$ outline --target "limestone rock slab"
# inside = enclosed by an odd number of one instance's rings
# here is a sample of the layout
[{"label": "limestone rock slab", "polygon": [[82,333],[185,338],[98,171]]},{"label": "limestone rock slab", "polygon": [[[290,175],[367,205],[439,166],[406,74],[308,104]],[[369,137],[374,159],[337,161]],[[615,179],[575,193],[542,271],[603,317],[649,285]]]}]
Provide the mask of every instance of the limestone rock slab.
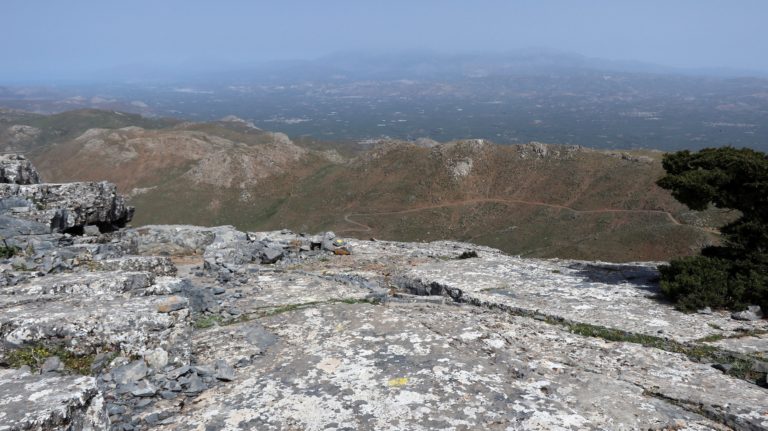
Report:
[{"label": "limestone rock slab", "polygon": [[328,304],[273,316],[260,322],[278,338],[275,344],[249,366],[238,370],[236,381],[203,393],[170,423],[158,429],[197,429],[205,425],[219,429],[389,429],[532,429],[549,430],[598,429],[632,430],[639,429],[763,429],[768,426],[764,389],[726,376],[706,365],[693,363],[683,356],[624,343],[616,343],[575,335],[547,323],[467,306]]},{"label": "limestone rock slab", "polygon": [[134,208],[126,205],[124,198],[117,194],[116,185],[106,182],[82,182],[78,183],[54,184],[33,184],[25,185],[0,183],[0,198],[22,198],[34,203],[34,207],[21,212],[12,213],[16,218],[38,222],[50,226],[51,230],[61,232],[76,227],[81,227],[86,225],[107,224],[123,226],[132,219]]},{"label": "limestone rock slab", "polygon": [[29,430],[42,431],[74,430],[91,431],[99,431],[108,429],[109,421],[104,400],[98,390],[94,377],[80,376],[34,375],[11,369],[0,370],[0,430],[5,431]]},{"label": "limestone rock slab", "polygon": [[22,155],[10,154],[0,155],[0,183],[23,184],[36,184],[40,182],[39,174],[34,166]]}]

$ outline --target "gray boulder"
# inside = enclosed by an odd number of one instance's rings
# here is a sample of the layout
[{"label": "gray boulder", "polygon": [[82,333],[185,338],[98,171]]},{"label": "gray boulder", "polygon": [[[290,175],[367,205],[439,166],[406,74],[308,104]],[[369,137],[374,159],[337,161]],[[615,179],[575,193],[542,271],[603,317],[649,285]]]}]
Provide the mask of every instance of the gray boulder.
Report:
[{"label": "gray boulder", "polygon": [[124,198],[117,194],[116,185],[106,182],[81,182],[62,184],[32,184],[28,185],[10,184],[0,184],[0,199],[19,198],[32,202],[35,207],[12,208],[8,214],[16,218],[44,224],[50,227],[51,231],[64,232],[78,228],[82,229],[86,225],[98,225],[107,229],[113,226],[121,227],[131,220],[134,212],[134,208],[126,205]]},{"label": "gray boulder", "polygon": [[60,371],[64,369],[64,365],[60,359],[56,356],[51,356],[45,360],[41,368],[41,373],[56,372]]},{"label": "gray boulder", "polygon": [[231,381],[235,379],[235,372],[234,368],[227,364],[227,362],[223,360],[217,360],[215,363],[215,373],[214,377],[219,380],[224,381]]},{"label": "gray boulder", "polygon": [[26,159],[23,155],[10,154],[8,155],[0,155],[0,183],[23,184],[36,184],[40,182],[39,174],[30,161]]},{"label": "gray boulder", "polygon": [[335,233],[330,231],[325,233],[324,234],[322,238],[322,247],[324,250],[333,251],[337,248],[334,244],[334,241],[336,237]]},{"label": "gray boulder", "polygon": [[284,252],[282,248],[272,246],[264,249],[261,253],[261,264],[273,264],[280,260],[283,256]]},{"label": "gray boulder", "polygon": [[732,318],[736,320],[748,321],[752,321],[759,320],[763,318],[763,313],[760,306],[755,305],[749,306],[747,310],[732,313]]},{"label": "gray boulder", "polygon": [[0,399],[2,403],[1,428],[7,430],[61,430],[65,429],[89,431],[104,430],[109,429],[109,421],[104,400],[98,389],[94,378],[85,376],[64,376],[52,373],[39,375],[25,373],[21,374],[12,370],[0,370]]},{"label": "gray boulder", "polygon": [[139,359],[117,368],[112,372],[115,382],[119,384],[132,384],[137,382],[147,376],[149,370],[144,360]]}]

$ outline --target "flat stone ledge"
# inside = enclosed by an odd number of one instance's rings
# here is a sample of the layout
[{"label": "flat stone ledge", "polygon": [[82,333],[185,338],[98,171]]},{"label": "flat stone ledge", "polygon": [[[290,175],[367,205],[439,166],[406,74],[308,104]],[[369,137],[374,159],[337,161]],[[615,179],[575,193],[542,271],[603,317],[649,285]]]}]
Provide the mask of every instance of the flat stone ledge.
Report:
[{"label": "flat stone ledge", "polygon": [[95,431],[108,429],[109,421],[104,401],[96,386],[96,381],[93,377],[81,376],[61,376],[53,374],[35,375],[12,369],[0,370],[0,431],[45,430],[72,430]]}]

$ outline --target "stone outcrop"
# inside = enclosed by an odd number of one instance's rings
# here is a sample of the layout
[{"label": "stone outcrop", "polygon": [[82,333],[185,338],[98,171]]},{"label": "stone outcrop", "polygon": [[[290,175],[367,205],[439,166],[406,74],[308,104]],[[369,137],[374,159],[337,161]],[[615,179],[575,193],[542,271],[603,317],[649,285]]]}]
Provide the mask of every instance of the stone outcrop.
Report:
[{"label": "stone outcrop", "polygon": [[36,184],[40,182],[40,178],[38,173],[29,160],[22,155],[9,154],[11,155],[0,155],[0,183],[23,184]]},{"label": "stone outcrop", "polygon": [[49,233],[45,231],[63,232],[74,229],[79,231],[89,225],[98,226],[102,231],[123,227],[132,219],[134,209],[126,205],[124,197],[118,195],[115,185],[105,182],[93,182],[58,184],[41,184],[38,172],[23,155],[5,155],[0,157],[0,217],[3,221],[0,230],[4,237],[26,234]]},{"label": "stone outcrop", "polygon": [[49,226],[51,231],[62,232],[74,229],[82,229],[87,225],[95,225],[104,231],[119,227],[123,227],[132,219],[134,209],[126,204],[124,198],[118,195],[114,185],[106,182],[85,182],[83,183],[51,184],[32,184],[28,185],[10,184],[0,184],[0,199],[13,202],[13,206],[6,207],[5,211],[17,219]]},{"label": "stone outcrop", "polygon": [[[312,236],[289,231],[241,232],[231,227],[155,226],[101,232],[88,229],[63,233],[17,211],[4,210],[0,224],[7,245],[0,269],[0,430],[328,429],[536,429],[767,430],[768,321],[714,310],[684,315],[658,296],[656,263],[618,264],[511,257],[493,249],[455,242],[405,243],[341,238],[329,232]],[[90,214],[104,212],[102,199],[59,199],[62,211]],[[3,198],[1,208],[13,208],[28,196],[16,194]]]},{"label": "stone outcrop", "polygon": [[27,371],[7,370],[0,370],[0,399],[3,400],[0,410],[0,430],[71,430],[94,431],[109,429],[109,422],[105,402],[97,386],[95,378],[83,376],[64,376],[52,373],[41,375],[35,375]]}]

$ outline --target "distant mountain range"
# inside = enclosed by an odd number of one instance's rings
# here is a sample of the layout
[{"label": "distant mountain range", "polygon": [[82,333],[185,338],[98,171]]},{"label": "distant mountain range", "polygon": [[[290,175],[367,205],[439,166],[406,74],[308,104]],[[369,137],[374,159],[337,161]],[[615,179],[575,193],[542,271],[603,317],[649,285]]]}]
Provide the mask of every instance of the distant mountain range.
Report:
[{"label": "distant mountain range", "polygon": [[337,53],[310,60],[281,61],[231,68],[203,71],[188,76],[190,82],[199,81],[207,84],[214,80],[233,81],[244,83],[289,83],[299,81],[385,80],[411,79],[432,81],[497,76],[538,75],[554,73],[559,74],[589,71],[719,77],[724,78],[749,77],[768,78],[768,71],[758,71],[722,68],[697,69],[673,67],[643,62],[611,60],[587,57],[582,55],[546,49],[521,49],[502,53],[494,52],[462,53],[451,54],[432,51],[374,52],[357,51]]},{"label": "distant mountain range", "polygon": [[768,151],[768,79],[740,74],[693,74],[687,71],[645,64],[608,61],[555,52],[531,50],[502,54],[469,54],[453,55],[425,52],[386,54],[364,53],[339,54],[314,60],[273,63],[239,67],[215,65],[181,71],[138,71],[134,68],[112,71],[109,81],[83,77],[81,83],[49,86],[0,86],[0,106],[42,113],[55,113],[84,107],[137,113],[153,117],[175,117],[198,122],[212,121],[233,114],[265,129],[283,132],[293,137],[306,136],[319,140],[356,142],[386,138],[412,140],[422,137],[443,141],[484,138],[504,145],[537,141],[611,149],[651,149],[672,150],[730,145]]},{"label": "distant mountain range", "polygon": [[659,152],[596,151],[580,147],[532,143],[504,147],[482,140],[463,140],[440,144],[426,139],[410,142],[386,140],[373,143],[366,149],[357,145],[329,144],[309,139],[290,140],[285,134],[264,131],[236,118],[204,123],[146,119],[136,115],[94,110],[74,111],[48,116],[5,110],[0,112],[0,144],[4,151],[22,151],[32,158],[46,181],[107,180],[115,182],[137,208],[136,224],[176,222],[209,225],[231,224],[251,230],[287,227],[299,231],[333,230],[351,236],[407,240],[460,239],[497,247],[510,253],[534,256],[613,260],[657,260],[695,252],[699,247],[718,241],[714,227],[727,216],[714,210],[701,214],[688,211],[654,183],[662,174]]}]

